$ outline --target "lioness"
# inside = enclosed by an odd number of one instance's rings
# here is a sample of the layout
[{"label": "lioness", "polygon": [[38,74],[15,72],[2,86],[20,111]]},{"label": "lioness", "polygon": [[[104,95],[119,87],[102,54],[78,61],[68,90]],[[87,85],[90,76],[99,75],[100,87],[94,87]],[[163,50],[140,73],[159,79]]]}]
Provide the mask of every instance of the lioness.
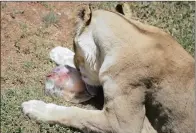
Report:
[{"label": "lioness", "polygon": [[76,67],[80,70],[83,79],[87,84],[96,86],[102,84],[104,93],[104,106],[102,110],[89,110],[76,107],[66,107],[53,104],[49,104],[36,100],[27,101],[22,104],[24,113],[38,120],[57,123],[78,128],[86,132],[94,131],[104,133],[143,133],[147,132],[152,133],[157,131],[159,133],[194,133],[194,127],[194,59],[169,35],[158,28],[141,23],[132,19],[126,19],[123,15],[109,11],[101,10],[92,11],[90,8],[85,8],[80,15],[80,21],[74,41],[74,49],[76,54],[74,58]]}]

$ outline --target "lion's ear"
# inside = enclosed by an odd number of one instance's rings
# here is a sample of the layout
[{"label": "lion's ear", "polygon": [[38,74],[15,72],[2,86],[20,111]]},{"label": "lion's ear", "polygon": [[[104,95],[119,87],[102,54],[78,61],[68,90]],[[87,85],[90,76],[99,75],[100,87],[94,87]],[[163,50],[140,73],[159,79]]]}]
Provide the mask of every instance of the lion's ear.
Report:
[{"label": "lion's ear", "polygon": [[120,3],[122,4],[117,4],[116,9],[117,13],[118,11],[119,13],[124,15],[129,18],[132,17],[132,12],[129,5],[126,3]]},{"label": "lion's ear", "polygon": [[92,14],[91,5],[90,4],[88,5],[81,10],[78,15],[79,15],[79,16],[82,20],[85,24],[86,23],[87,26],[90,22]]}]

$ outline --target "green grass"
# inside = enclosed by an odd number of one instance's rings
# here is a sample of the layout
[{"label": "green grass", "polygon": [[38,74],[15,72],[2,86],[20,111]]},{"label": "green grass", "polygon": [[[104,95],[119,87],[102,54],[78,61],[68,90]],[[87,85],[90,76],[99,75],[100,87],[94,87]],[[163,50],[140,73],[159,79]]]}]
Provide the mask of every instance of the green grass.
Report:
[{"label": "green grass", "polygon": [[[29,77],[25,75],[27,73],[21,73],[20,75],[16,75],[17,68],[13,70],[7,71],[6,74],[10,76],[15,76],[19,80],[25,83],[23,87],[16,87],[5,89],[1,92],[1,133],[75,133],[79,132],[71,128],[63,127],[56,125],[50,125],[46,123],[38,123],[33,120],[31,120],[24,116],[21,111],[21,103],[28,100],[35,99],[43,100],[46,102],[51,102],[63,105],[69,106],[70,104],[65,102],[62,100],[48,97],[43,94],[43,88],[44,80],[42,84],[37,83],[44,79],[39,76],[45,77],[43,71],[49,70],[52,66],[52,62],[49,62],[48,53],[43,49],[48,49],[52,47],[51,42],[43,41],[39,38],[47,39],[47,34],[44,29],[40,29],[31,36],[36,36],[29,42],[35,49],[30,49],[30,53],[34,52],[34,54],[39,61],[31,60],[33,61],[23,61],[22,68],[26,71],[32,69]],[[195,2],[128,2],[133,12],[133,16],[141,21],[161,28],[172,35],[190,54],[194,55],[194,51],[195,49],[194,44],[195,40],[194,36],[195,34],[194,24]],[[97,2],[93,4],[93,8],[98,9],[106,9],[113,10],[117,2],[103,2],[101,3]],[[43,18],[44,23],[49,26],[59,21],[55,13],[51,11],[45,16]],[[5,77],[1,77],[1,81],[10,84],[9,80]],[[25,30],[28,28],[26,24],[22,24],[21,28]],[[46,2],[43,6],[48,6]],[[6,8],[6,4],[3,5],[3,7]],[[80,105],[76,106],[85,107]],[[28,81],[28,84],[25,82]]]},{"label": "green grass", "polygon": [[47,15],[43,17],[43,20],[46,26],[47,27],[53,24],[56,24],[58,21],[59,20],[57,14],[56,15],[54,11],[50,11]]},{"label": "green grass", "polygon": [[60,99],[55,98],[51,98],[44,95],[42,87],[41,86],[37,88],[32,87],[26,88],[20,88],[8,89],[3,91],[1,97],[1,132],[4,133],[58,133],[79,133],[79,131],[74,131],[74,129],[72,129],[64,127],[57,125],[52,125],[45,123],[38,123],[33,120],[31,120],[27,117],[22,114],[21,104],[25,101],[34,99],[43,100],[46,102],[52,102],[58,104],[69,106],[69,104]]}]

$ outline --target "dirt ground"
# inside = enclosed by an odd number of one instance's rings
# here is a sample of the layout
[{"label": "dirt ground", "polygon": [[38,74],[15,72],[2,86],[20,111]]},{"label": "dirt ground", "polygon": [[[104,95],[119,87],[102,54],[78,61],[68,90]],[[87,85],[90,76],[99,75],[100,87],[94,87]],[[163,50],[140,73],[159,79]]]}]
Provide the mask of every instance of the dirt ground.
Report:
[{"label": "dirt ground", "polygon": [[[20,110],[20,106],[23,101],[33,99],[37,99],[54,102],[54,100],[48,99],[42,93],[44,86],[45,75],[56,65],[48,59],[50,50],[56,46],[63,46],[72,49],[74,30],[76,19],[76,15],[81,8],[88,2],[1,2],[1,93],[1,133],[54,133],[58,132],[67,133],[72,133],[77,132],[75,129],[63,128],[56,125],[53,126],[45,124],[39,124],[24,117]],[[194,33],[195,2],[130,2],[129,4],[133,12],[133,16],[141,21],[161,28],[172,35],[190,54],[194,55],[194,40],[195,42]],[[102,9],[114,10],[115,5],[119,2],[93,2],[92,4],[95,9],[101,8]]]},{"label": "dirt ground", "polygon": [[43,84],[43,79],[45,74],[53,67],[49,61],[48,54],[53,47],[58,46],[62,46],[72,48],[72,43],[75,20],[74,16],[76,15],[77,9],[81,7],[82,3],[78,3],[66,2],[62,3],[58,2],[52,2],[48,3],[40,2],[8,2],[6,3],[2,3],[1,22],[2,27],[1,28],[1,70],[2,74],[1,79],[1,89],[10,88],[17,88],[26,86],[31,85]]}]

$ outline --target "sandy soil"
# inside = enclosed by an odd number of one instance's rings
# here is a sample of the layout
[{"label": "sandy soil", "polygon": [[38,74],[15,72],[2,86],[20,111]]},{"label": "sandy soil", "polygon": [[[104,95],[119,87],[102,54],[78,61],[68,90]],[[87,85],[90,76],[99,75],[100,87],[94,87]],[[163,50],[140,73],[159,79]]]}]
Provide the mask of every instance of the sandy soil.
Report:
[{"label": "sandy soil", "polygon": [[74,26],[76,21],[75,17],[78,11],[78,9],[85,5],[83,4],[85,3],[65,2],[8,2],[3,2],[1,6],[2,6],[1,19],[1,73],[1,89],[10,88],[14,88],[23,87],[31,85],[43,84],[44,80],[44,76],[54,65],[48,60],[48,54],[51,49],[56,46],[62,46],[72,48]]}]

